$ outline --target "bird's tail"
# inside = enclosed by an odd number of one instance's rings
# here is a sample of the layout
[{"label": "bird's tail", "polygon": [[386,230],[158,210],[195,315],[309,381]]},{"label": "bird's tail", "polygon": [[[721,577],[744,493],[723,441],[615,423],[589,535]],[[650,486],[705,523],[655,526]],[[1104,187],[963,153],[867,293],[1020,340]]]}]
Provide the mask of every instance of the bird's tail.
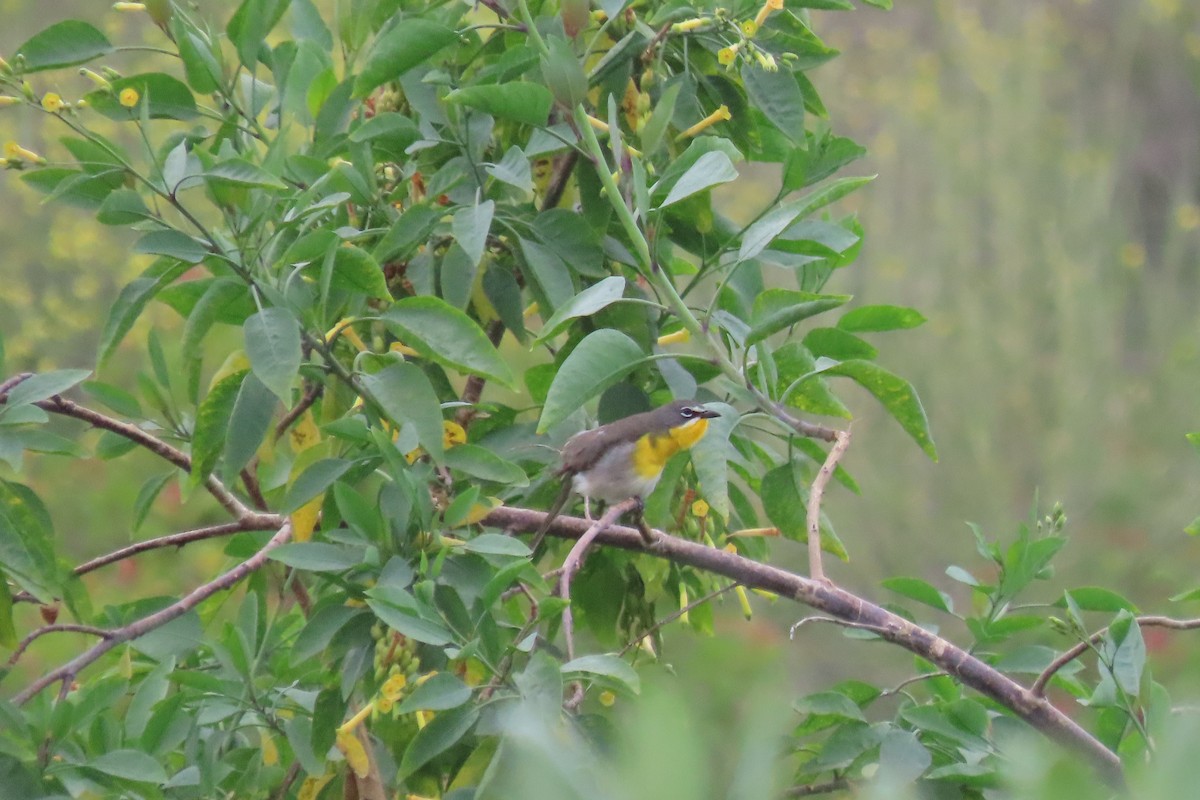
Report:
[{"label": "bird's tail", "polygon": [[572,483],[569,476],[564,479],[562,489],[549,509],[541,526],[536,533],[529,546],[536,562],[538,553],[538,549],[555,518],[559,515],[570,496],[572,491]]}]

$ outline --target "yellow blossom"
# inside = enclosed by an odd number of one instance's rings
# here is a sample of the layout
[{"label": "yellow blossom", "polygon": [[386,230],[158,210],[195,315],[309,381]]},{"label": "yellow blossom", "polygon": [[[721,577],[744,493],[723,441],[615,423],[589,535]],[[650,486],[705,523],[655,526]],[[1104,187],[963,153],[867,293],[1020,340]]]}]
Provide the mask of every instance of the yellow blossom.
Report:
[{"label": "yellow blossom", "polygon": [[389,348],[390,351],[399,353],[402,355],[410,357],[419,357],[420,354],[414,349],[398,341],[391,344]]},{"label": "yellow blossom", "polygon": [[686,585],[681,582],[679,593],[679,605],[681,610],[680,617],[683,624],[690,624],[690,619],[688,607],[689,605],[689,598]]},{"label": "yellow blossom", "polygon": [[600,692],[599,701],[604,707],[612,707],[616,701],[616,697],[613,692],[607,690]]},{"label": "yellow blossom", "polygon": [[456,422],[448,420],[444,420],[443,425],[443,445],[444,449],[449,449],[454,446],[467,442],[467,435],[465,430],[461,425]]},{"label": "yellow blossom", "polygon": [[755,49],[753,53],[755,59],[764,70],[768,72],[774,72],[778,70],[778,66],[774,58],[771,54],[765,52],[760,49]]},{"label": "yellow blossom", "polygon": [[80,68],[78,72],[82,76],[86,77],[94,83],[98,88],[106,90],[111,89],[111,85],[107,79],[91,70],[86,68]]},{"label": "yellow blossom", "polygon": [[745,588],[739,584],[735,589],[741,609],[745,619],[750,620],[753,614]]},{"label": "yellow blossom", "polygon": [[740,23],[740,28],[744,36],[748,38],[753,38],[758,30],[759,24],[753,20],[746,20]]},{"label": "yellow blossom", "polygon": [[339,731],[336,736],[336,745],[346,758],[347,763],[358,777],[362,778],[367,776],[370,772],[370,760],[360,739],[352,732]]},{"label": "yellow blossom", "polygon": [[136,89],[128,87],[119,92],[119,101],[122,106],[129,108],[135,107],[138,103],[140,96]]},{"label": "yellow blossom", "polygon": [[677,141],[687,138],[693,137],[714,124],[721,121],[727,121],[731,119],[731,114],[727,106],[722,104],[718,109],[703,119],[680,134],[676,138]]},{"label": "yellow blossom", "polygon": [[709,514],[710,508],[708,503],[702,499],[698,499],[691,505],[691,512],[693,516],[700,518],[705,518]]},{"label": "yellow blossom", "polygon": [[13,141],[9,141],[4,144],[3,149],[4,157],[10,161],[30,161],[39,164],[45,164],[46,160],[40,155],[21,146],[17,143]]},{"label": "yellow blossom", "polygon": [[395,701],[387,696],[377,698],[374,702],[374,708],[381,714],[390,714],[395,706]]},{"label": "yellow blossom", "polygon": [[397,673],[389,677],[380,690],[384,697],[393,702],[400,696],[407,685],[407,679],[404,674]]},{"label": "yellow blossom", "polygon": [[754,19],[757,27],[761,27],[771,12],[775,10],[781,10],[784,6],[783,0],[767,0],[761,8]]},{"label": "yellow blossom", "polygon": [[48,92],[42,97],[41,104],[42,108],[48,112],[55,113],[63,109],[66,105],[59,94],[52,92]]},{"label": "yellow blossom", "polygon": [[740,47],[740,43],[736,43],[718,51],[717,57],[719,63],[723,66],[730,66],[735,60]]},{"label": "yellow blossom", "polygon": [[682,33],[692,31],[707,25],[711,22],[710,18],[704,17],[697,17],[677,23],[672,25],[672,32],[677,33]]},{"label": "yellow blossom", "polygon": [[680,343],[684,343],[690,341],[690,332],[686,329],[682,329],[660,336],[657,341],[658,345],[663,346]]},{"label": "yellow blossom", "polygon": [[0,107],[16,105],[22,102],[22,99],[17,97],[5,95],[0,95]]},{"label": "yellow blossom", "polygon": [[114,10],[122,12],[130,12],[145,11],[146,7],[144,3],[136,2],[115,2],[112,7]]}]

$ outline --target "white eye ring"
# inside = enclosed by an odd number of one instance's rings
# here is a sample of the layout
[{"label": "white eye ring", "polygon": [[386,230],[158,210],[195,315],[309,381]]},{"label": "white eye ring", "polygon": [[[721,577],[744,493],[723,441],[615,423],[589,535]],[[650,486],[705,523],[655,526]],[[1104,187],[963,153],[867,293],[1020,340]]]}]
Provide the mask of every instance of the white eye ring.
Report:
[{"label": "white eye ring", "polygon": [[696,415],[696,411],[689,407],[684,407],[680,412],[681,416],[686,419],[691,419]]}]

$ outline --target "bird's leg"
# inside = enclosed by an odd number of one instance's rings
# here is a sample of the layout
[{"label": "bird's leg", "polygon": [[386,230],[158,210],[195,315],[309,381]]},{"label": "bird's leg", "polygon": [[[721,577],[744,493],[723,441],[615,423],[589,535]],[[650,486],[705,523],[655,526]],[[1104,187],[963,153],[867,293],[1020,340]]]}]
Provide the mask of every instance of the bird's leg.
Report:
[{"label": "bird's leg", "polygon": [[590,512],[590,498],[585,494],[583,498],[585,505],[585,517],[588,521],[592,521],[593,519]]},{"label": "bird's leg", "polygon": [[634,523],[646,544],[650,545],[654,543],[654,535],[644,518],[645,503],[641,497],[634,497],[637,501],[634,511]]}]

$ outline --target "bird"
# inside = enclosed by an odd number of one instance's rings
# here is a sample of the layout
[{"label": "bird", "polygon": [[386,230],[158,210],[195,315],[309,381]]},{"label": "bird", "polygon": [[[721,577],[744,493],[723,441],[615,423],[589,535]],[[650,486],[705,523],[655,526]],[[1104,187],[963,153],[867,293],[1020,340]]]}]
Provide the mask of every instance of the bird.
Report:
[{"label": "bird", "polygon": [[693,401],[675,401],[646,412],[635,414],[574,435],[566,442],[561,453],[561,463],[555,474],[563,480],[562,488],[530,545],[531,551],[536,553],[539,544],[574,491],[585,498],[585,511],[590,519],[589,499],[594,498],[613,503],[636,497],[642,500],[654,489],[669,458],[681,450],[689,449],[706,434],[709,420],[721,415]]}]

